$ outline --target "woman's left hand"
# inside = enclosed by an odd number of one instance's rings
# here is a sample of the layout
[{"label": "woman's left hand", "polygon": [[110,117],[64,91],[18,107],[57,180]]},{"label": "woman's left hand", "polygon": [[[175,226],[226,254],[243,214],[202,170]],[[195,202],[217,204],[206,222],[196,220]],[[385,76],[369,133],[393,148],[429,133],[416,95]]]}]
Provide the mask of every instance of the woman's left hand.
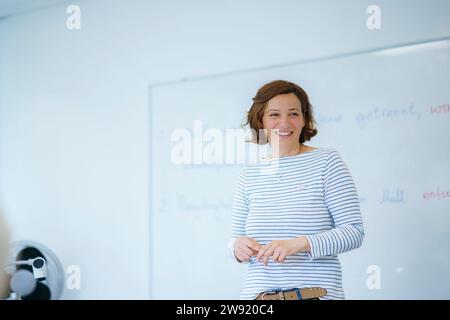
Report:
[{"label": "woman's left hand", "polygon": [[295,254],[309,250],[309,243],[306,237],[302,236],[293,239],[285,240],[275,240],[261,247],[256,257],[256,261],[262,261],[264,265],[267,265],[269,257],[272,256],[272,260],[275,262],[284,262],[287,256],[295,255]]}]

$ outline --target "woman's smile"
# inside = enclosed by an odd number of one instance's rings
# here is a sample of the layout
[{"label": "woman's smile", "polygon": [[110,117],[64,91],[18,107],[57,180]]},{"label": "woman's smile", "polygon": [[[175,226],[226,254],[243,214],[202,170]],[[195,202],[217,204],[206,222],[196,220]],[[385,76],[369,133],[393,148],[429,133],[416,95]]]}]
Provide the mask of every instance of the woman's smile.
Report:
[{"label": "woman's smile", "polygon": [[293,135],[294,131],[288,130],[280,130],[277,129],[273,130],[275,134],[284,138],[284,137],[288,137]]}]

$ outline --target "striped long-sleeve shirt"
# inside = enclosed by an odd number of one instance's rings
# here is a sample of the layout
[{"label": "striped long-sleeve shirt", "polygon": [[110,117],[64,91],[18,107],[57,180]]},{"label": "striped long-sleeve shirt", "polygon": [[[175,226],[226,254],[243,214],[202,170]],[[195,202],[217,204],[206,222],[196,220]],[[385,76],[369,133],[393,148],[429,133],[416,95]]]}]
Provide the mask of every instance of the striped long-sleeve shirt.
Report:
[{"label": "striped long-sleeve shirt", "polygon": [[357,248],[362,244],[364,232],[357,191],[353,180],[348,168],[338,152],[331,148],[320,148],[294,156],[284,157],[244,167],[240,173],[232,207],[232,227],[231,242],[238,237],[245,236],[253,238],[263,246],[274,240],[282,240],[295,238],[304,235],[310,243],[311,251],[288,256],[284,263],[275,263],[270,258],[267,267],[253,257],[249,261],[244,285],[241,294],[241,299],[253,299],[260,292],[276,289],[288,289],[296,287],[324,287],[328,293],[323,299],[344,299],[344,294],[342,285],[341,266],[337,255],[344,252]]}]

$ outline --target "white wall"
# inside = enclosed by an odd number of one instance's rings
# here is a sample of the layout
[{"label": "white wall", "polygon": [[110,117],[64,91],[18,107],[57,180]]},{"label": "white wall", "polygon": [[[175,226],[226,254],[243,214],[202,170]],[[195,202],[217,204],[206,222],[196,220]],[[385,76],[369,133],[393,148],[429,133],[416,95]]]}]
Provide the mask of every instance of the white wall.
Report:
[{"label": "white wall", "polygon": [[82,289],[65,292],[65,298],[117,298],[149,298],[149,269],[148,137],[147,88],[149,84],[183,78],[252,68],[449,36],[450,4],[447,0],[433,1],[376,1],[382,10],[382,30],[370,32],[366,27],[366,8],[373,2],[358,0],[335,1],[130,1],[68,1],[81,7],[81,30],[71,31],[66,28],[65,4],[0,20],[0,187],[2,202],[15,239],[30,239],[42,242],[54,250],[66,267],[72,264],[80,265],[82,273]]}]

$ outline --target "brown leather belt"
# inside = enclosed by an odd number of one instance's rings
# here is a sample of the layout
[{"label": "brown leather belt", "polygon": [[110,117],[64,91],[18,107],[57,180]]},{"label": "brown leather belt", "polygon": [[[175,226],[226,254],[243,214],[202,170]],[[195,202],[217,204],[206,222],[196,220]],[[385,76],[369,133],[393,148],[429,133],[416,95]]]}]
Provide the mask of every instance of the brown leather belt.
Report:
[{"label": "brown leather belt", "polygon": [[302,300],[317,299],[326,295],[327,294],[327,290],[323,288],[317,287],[312,287],[310,288],[295,288],[287,290],[279,290],[269,291],[263,292],[258,295],[255,300]]}]

